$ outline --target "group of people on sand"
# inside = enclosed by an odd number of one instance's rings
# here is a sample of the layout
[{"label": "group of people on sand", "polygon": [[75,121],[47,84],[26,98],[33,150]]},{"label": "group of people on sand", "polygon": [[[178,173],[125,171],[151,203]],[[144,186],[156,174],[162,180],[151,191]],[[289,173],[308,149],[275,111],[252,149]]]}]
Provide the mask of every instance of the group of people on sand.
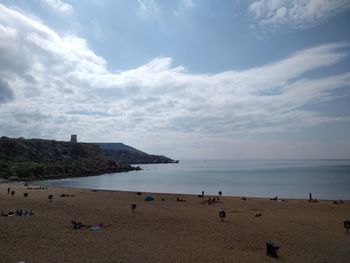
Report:
[{"label": "group of people on sand", "polygon": [[335,200],[334,202],[333,200],[333,204],[343,204],[344,202],[341,198],[339,201]]},{"label": "group of people on sand", "polygon": [[33,211],[32,210],[28,211],[27,209],[17,209],[16,211],[16,215],[19,216],[23,216],[34,215]]},{"label": "group of people on sand", "polygon": [[11,216],[30,216],[34,215],[33,211],[31,209],[30,211],[26,209],[17,209],[16,212],[9,211],[11,212],[6,213],[3,211],[2,210],[1,216],[6,216],[4,217]]},{"label": "group of people on sand", "polygon": [[106,227],[112,226],[111,224],[107,225],[103,223],[100,223],[92,225],[86,225],[81,222],[78,222],[74,220],[71,220],[71,224],[74,230],[75,229],[90,228],[92,230],[96,230]]},{"label": "group of people on sand", "polygon": [[13,189],[12,192],[10,187],[7,188],[7,192],[8,196],[10,193],[12,196],[15,195],[15,191]]},{"label": "group of people on sand", "polygon": [[63,193],[59,196],[62,197],[74,197],[76,196],[72,194],[72,195],[67,194]]},{"label": "group of people on sand", "polygon": [[209,206],[210,205],[213,203],[219,202],[220,200],[219,196],[212,198],[210,197],[209,196],[207,201]]},{"label": "group of people on sand", "polygon": [[46,190],[49,188],[45,187],[40,187],[42,186],[38,187],[34,187],[36,188],[30,187],[28,185],[27,189],[34,190]]},{"label": "group of people on sand", "polygon": [[[317,203],[317,199],[312,197],[312,193],[310,191],[309,195],[309,199],[308,201],[310,202]],[[343,204],[344,202],[341,198],[338,202],[338,200],[333,201],[333,204]]]},{"label": "group of people on sand", "polygon": [[204,203],[208,203],[206,204],[210,205],[214,203],[216,203],[220,201],[220,197],[218,196],[217,196],[213,198],[209,196],[208,199],[203,202]]},{"label": "group of people on sand", "polygon": [[186,200],[178,197],[176,199],[177,202],[186,202]]},{"label": "group of people on sand", "polygon": [[276,197],[270,198],[270,200],[275,201],[284,202],[288,202],[284,199],[279,199],[278,196],[274,196]]},{"label": "group of people on sand", "polygon": [[[209,196],[207,200],[202,203],[208,203],[206,204],[210,205],[212,204],[220,201],[220,197],[218,196],[222,196],[222,191],[219,191],[217,196],[213,198]],[[197,197],[204,198],[204,192],[203,190],[201,195],[197,195],[199,196]]]}]

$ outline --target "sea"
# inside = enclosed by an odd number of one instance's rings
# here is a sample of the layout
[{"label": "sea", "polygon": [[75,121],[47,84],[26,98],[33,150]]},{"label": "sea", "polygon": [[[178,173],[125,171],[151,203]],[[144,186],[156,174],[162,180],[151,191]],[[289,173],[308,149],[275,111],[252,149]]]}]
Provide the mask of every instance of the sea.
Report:
[{"label": "sea", "polygon": [[314,198],[332,200],[350,200],[350,160],[183,160],[178,163],[160,164],[149,164],[139,165],[143,170],[120,173],[112,173],[95,176],[43,181],[37,182],[38,185],[47,186],[94,189],[149,192],[187,194],[199,194],[204,193],[210,195],[217,195],[220,190],[223,195],[234,196],[259,197],[271,197],[303,199],[308,199],[311,192]]}]

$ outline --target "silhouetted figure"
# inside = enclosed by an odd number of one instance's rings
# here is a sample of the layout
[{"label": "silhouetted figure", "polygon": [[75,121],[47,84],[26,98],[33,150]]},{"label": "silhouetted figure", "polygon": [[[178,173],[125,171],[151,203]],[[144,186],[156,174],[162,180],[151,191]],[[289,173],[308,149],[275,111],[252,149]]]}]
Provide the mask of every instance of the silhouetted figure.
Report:
[{"label": "silhouetted figure", "polygon": [[220,209],[219,212],[219,218],[220,216],[222,223],[226,215],[225,211],[222,209]]},{"label": "silhouetted figure", "polygon": [[11,192],[12,197],[14,194],[15,196],[15,191],[14,190],[12,191]]},{"label": "silhouetted figure", "polygon": [[345,220],[344,223],[344,227],[347,231],[347,234],[349,232],[350,224],[350,220]]},{"label": "silhouetted figure", "polygon": [[204,197],[204,191],[202,191],[202,197]]},{"label": "silhouetted figure", "polygon": [[312,198],[312,193],[310,191],[309,195],[309,199],[311,202]]},{"label": "silhouetted figure", "polygon": [[7,188],[7,193],[10,194],[10,187]]},{"label": "silhouetted figure", "polygon": [[134,203],[131,204],[131,209],[133,213],[134,213],[134,212],[136,208],[136,204]]}]

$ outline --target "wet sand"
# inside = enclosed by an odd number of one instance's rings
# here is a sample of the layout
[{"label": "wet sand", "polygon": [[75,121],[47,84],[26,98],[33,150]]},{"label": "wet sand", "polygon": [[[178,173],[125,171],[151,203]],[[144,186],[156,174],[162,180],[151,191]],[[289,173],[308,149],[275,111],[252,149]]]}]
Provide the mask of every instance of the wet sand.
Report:
[{"label": "wet sand", "polygon": [[[151,202],[144,202],[145,192],[141,195],[131,192],[127,192],[57,188],[39,189],[29,189],[22,185],[1,183],[0,188],[0,211],[9,212],[18,209],[33,210],[34,216],[20,216],[0,217],[0,243],[1,253],[0,262],[17,262],[24,259],[26,263],[47,262],[278,262],[350,262],[350,236],[344,228],[343,220],[350,217],[350,201],[337,205],[328,200],[310,204],[307,200],[287,200],[283,202],[260,198],[248,198],[247,202],[237,197],[221,197],[219,202],[209,205],[203,201],[208,199],[190,195],[160,194],[152,194],[155,200]],[[109,226],[93,232],[90,228],[72,229],[71,220],[79,221],[87,225],[102,223]],[[279,246],[278,259],[267,256],[265,243],[271,241]],[[226,218],[221,222],[218,211],[222,208],[226,213]],[[17,192],[14,196],[6,194],[8,185]],[[131,203],[136,203],[135,214],[130,209]],[[64,193],[75,197],[58,197]],[[52,203],[48,199],[49,194],[53,195]],[[176,198],[183,199],[187,202],[177,202]],[[24,197],[23,193],[28,193],[28,197]],[[261,217],[254,217],[261,212]]]}]

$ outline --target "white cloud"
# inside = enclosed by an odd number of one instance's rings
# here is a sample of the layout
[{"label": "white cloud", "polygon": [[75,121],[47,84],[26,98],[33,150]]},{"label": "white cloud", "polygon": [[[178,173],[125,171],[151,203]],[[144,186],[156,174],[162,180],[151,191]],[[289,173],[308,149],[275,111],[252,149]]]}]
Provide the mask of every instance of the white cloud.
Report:
[{"label": "white cloud", "polygon": [[[156,15],[161,14],[163,10],[161,9],[159,5],[159,1],[155,0],[137,0],[138,3],[142,14],[151,15]],[[186,11],[194,7],[195,3],[194,4],[194,0],[177,0],[177,7],[174,12],[175,15],[180,15],[184,13]]]},{"label": "white cloud", "polygon": [[180,4],[184,6],[185,7],[190,8],[194,6],[194,1],[192,0],[180,0]]},{"label": "white cloud", "polygon": [[186,11],[191,10],[193,7],[194,9],[195,4],[193,0],[179,0],[177,9],[174,12],[175,15],[179,16],[183,15]]},{"label": "white cloud", "polygon": [[155,0],[137,0],[137,1],[142,12],[148,14],[155,14],[160,12],[160,9],[158,8],[157,1]]},{"label": "white cloud", "polygon": [[201,138],[213,138],[228,139],[238,134],[252,134],[294,131],[323,124],[345,121],[349,121],[349,116],[329,116],[321,112],[307,110],[303,107],[337,98],[334,92],[350,85],[350,72],[319,77],[309,78],[304,76],[309,72],[334,66],[348,56],[349,43],[334,43],[317,46],[297,52],[289,57],[276,62],[241,71],[232,70],[215,74],[192,74],[181,66],[173,66],[171,58],[159,57],[137,68],[116,73],[108,69],[105,59],[97,55],[90,49],[86,40],[73,35],[61,35],[39,21],[29,17],[25,13],[0,5],[0,78],[3,84],[2,92],[4,99],[0,103],[0,133],[10,136],[41,137],[63,139],[72,133],[79,133],[85,141],[136,141],[140,144],[156,140],[162,141],[174,139],[193,142]]},{"label": "white cloud", "polygon": [[44,3],[53,9],[58,12],[67,14],[73,12],[74,8],[73,9],[72,5],[71,5],[60,0],[42,0],[40,1]]},{"label": "white cloud", "polygon": [[254,0],[252,4],[249,6],[249,10],[252,14],[260,26],[275,29],[277,29],[282,26],[287,26],[296,29],[301,29],[311,27],[322,22],[328,18],[349,8],[350,8],[350,0]]}]

